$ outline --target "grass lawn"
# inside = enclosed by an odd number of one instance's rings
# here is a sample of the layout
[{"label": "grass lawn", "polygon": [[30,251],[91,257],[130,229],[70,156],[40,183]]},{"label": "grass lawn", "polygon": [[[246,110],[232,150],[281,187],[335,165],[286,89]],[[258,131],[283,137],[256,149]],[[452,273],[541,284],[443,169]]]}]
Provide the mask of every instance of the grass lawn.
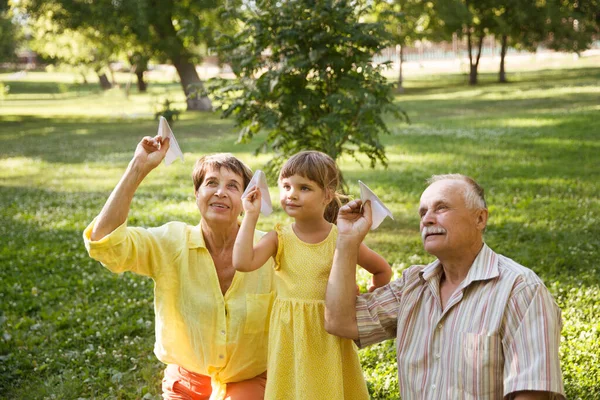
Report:
[{"label": "grass lawn", "polygon": [[[126,166],[140,137],[156,133],[152,105],[166,97],[182,102],[179,85],[166,83],[151,85],[151,94],[139,95],[134,90],[128,100],[120,89],[100,93],[94,84],[80,84],[67,78],[51,79],[39,72],[13,82],[10,74],[0,74],[0,82],[10,86],[10,94],[0,98],[0,372],[0,398],[13,399],[159,399],[162,366],[153,356],[153,281],[130,274],[113,275],[87,256],[81,237],[82,230],[100,210]],[[600,399],[600,269],[597,262],[600,246],[600,67],[526,71],[510,74],[511,84],[494,84],[495,75],[482,75],[479,87],[467,87],[465,75],[423,76],[406,81],[406,91],[397,101],[413,120],[410,126],[391,121],[392,134],[384,137],[390,168],[367,169],[347,157],[339,161],[352,194],[358,195],[357,179],[363,180],[382,197],[396,216],[367,237],[368,244],[387,258],[397,274],[409,265],[433,261],[423,250],[418,233],[417,205],[426,178],[435,173],[459,172],[474,176],[485,188],[491,215],[485,241],[495,250],[535,270],[551,290],[563,312],[561,360],[568,399]],[[195,159],[208,152],[231,151],[257,169],[268,160],[268,155],[253,156],[257,141],[247,145],[234,145],[236,134],[231,123],[213,114],[187,113],[173,127],[187,160],[158,168],[145,180],[135,197],[129,217],[129,225],[156,226],[175,219],[197,224],[190,174]],[[361,358],[373,399],[398,398],[394,344],[390,341],[361,350]],[[268,218],[261,218],[258,228],[267,229],[287,217],[279,210]],[[359,271],[363,286],[368,277]]]}]

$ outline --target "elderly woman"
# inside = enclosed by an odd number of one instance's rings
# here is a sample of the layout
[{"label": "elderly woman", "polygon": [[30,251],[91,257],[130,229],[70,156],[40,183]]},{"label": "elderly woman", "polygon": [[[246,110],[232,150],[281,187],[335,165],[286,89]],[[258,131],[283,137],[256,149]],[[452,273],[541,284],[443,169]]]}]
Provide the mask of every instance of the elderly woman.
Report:
[{"label": "elderly woman", "polygon": [[[238,217],[242,211],[241,195],[251,178],[251,171],[244,163],[229,154],[219,154],[203,157],[197,161],[193,173],[195,199],[201,216],[199,225],[193,226],[180,222],[171,222],[159,227],[146,229],[127,226],[126,221],[133,195],[141,182],[164,158],[169,146],[168,139],[163,140],[159,136],[144,138],[137,146],[134,157],[99,215],[84,231],[84,240],[90,256],[114,272],[130,271],[151,277],[155,282],[154,296],[156,341],[154,351],[159,360],[167,364],[162,385],[164,399],[263,399],[266,377],[267,331],[272,295],[272,268],[262,268],[250,273],[236,274],[231,262],[233,245],[239,228]],[[255,240],[259,239],[264,233],[256,231]]]}]

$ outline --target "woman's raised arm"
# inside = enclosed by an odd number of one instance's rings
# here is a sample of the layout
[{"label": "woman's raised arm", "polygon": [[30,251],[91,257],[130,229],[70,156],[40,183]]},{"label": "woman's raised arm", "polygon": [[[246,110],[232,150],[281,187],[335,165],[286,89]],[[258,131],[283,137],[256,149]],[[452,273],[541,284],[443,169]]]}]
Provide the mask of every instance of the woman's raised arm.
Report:
[{"label": "woman's raised arm", "polygon": [[169,147],[169,139],[163,139],[159,136],[153,137],[144,137],[137,146],[134,155],[125,172],[109,197],[98,217],[91,234],[90,239],[96,241],[101,239],[112,232],[126,221],[132,199],[138,187],[143,180],[153,169],[157,167],[164,158]]}]

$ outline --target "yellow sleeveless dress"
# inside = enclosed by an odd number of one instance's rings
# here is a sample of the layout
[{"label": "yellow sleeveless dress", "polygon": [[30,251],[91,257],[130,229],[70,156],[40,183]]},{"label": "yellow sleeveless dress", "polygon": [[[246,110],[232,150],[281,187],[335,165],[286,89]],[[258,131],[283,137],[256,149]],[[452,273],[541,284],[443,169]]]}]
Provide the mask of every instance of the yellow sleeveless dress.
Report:
[{"label": "yellow sleeveless dress", "polygon": [[277,225],[278,247],[275,263],[275,286],[277,295],[272,310],[269,335],[266,400],[329,400],[370,399],[359,361],[356,346],[353,341],[328,334],[324,328],[324,302],[327,282],[332,264],[337,236],[337,227],[332,224],[332,229],[324,241],[314,244],[305,243],[296,236],[291,225],[283,226]]}]

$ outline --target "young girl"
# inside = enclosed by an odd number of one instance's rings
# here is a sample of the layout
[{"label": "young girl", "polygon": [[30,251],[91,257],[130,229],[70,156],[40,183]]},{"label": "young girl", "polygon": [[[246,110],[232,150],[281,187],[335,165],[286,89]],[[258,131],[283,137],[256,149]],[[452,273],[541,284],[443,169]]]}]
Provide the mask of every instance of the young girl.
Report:
[{"label": "young girl", "polygon": [[[237,270],[246,272],[258,269],[272,256],[275,260],[275,288],[277,296],[273,306],[270,322],[267,375],[266,400],[303,399],[330,400],[369,399],[367,389],[354,342],[328,334],[324,328],[324,303],[326,287],[333,259],[337,236],[336,218],[341,203],[337,192],[339,181],[339,172],[333,159],[326,154],[315,151],[305,151],[292,156],[282,168],[279,178],[281,207],[294,221],[292,225],[282,226],[278,225],[253,247],[253,237],[260,210],[261,195],[256,187],[242,200],[245,213],[233,250],[233,265]],[[389,283],[392,274],[389,263],[362,243],[359,253],[359,264],[374,275],[371,290]]]}]

